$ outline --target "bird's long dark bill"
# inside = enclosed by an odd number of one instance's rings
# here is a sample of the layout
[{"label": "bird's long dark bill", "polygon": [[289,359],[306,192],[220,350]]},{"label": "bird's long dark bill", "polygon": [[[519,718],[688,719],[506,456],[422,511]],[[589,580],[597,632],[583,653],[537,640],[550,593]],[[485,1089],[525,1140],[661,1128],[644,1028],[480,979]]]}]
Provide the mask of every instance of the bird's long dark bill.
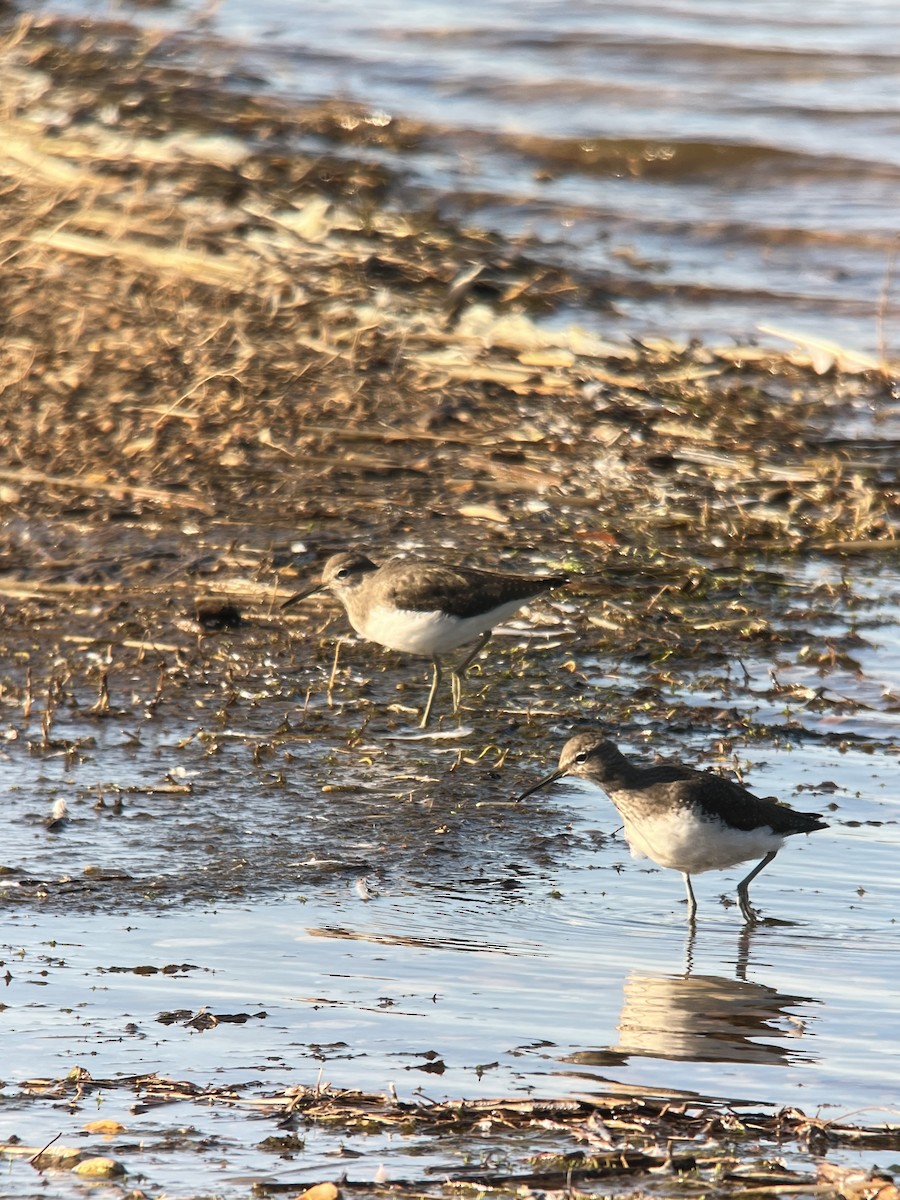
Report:
[{"label": "bird's long dark bill", "polygon": [[537,791],[554,782],[563,776],[565,772],[561,770],[556,770],[551,774],[538,782],[516,797],[516,802],[520,802]]},{"label": "bird's long dark bill", "polygon": [[293,595],[279,605],[283,609],[287,608],[304,599],[322,590],[322,583],[308,588]]}]

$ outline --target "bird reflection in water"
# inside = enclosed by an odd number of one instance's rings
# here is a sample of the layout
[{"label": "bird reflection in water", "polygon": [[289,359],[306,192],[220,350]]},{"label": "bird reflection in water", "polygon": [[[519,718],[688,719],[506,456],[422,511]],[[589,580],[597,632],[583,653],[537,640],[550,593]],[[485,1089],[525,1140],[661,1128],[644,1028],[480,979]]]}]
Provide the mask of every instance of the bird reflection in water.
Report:
[{"label": "bird reflection in water", "polygon": [[574,1052],[563,1060],[584,1066],[621,1064],[634,1056],[680,1061],[786,1065],[812,1062],[813,1057],[796,1043],[806,1033],[806,1019],[789,1010],[819,1002],[815,998],[782,993],[771,987],[747,981],[745,977],[750,938],[745,934],[741,939],[735,978],[692,973],[693,938],[689,939],[685,974],[670,975],[633,970],[624,978],[622,1007],[618,1025],[619,1042],[607,1048]]}]

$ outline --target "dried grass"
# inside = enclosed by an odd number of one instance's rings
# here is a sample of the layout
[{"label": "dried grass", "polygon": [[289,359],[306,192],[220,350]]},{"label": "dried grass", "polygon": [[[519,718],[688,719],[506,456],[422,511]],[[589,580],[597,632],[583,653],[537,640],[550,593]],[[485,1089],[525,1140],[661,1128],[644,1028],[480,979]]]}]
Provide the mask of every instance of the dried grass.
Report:
[{"label": "dried grass", "polygon": [[[298,1137],[318,1126],[319,1136],[390,1135],[395,1163],[400,1145],[451,1145],[477,1138],[475,1161],[447,1166],[435,1178],[414,1169],[415,1157],[409,1157],[408,1176],[381,1183],[354,1179],[352,1168],[344,1171],[340,1189],[353,1195],[442,1197],[450,1190],[476,1190],[502,1196],[559,1195],[696,1193],[723,1198],[749,1195],[842,1196],[846,1200],[897,1200],[897,1189],[888,1174],[843,1167],[823,1160],[828,1151],[896,1150],[900,1133],[898,1125],[860,1127],[838,1120],[811,1118],[795,1108],[771,1113],[750,1110],[745,1104],[726,1111],[701,1099],[686,1101],[645,1094],[559,1100],[504,1098],[481,1101],[402,1101],[392,1096],[329,1087],[298,1087],[267,1093],[241,1086],[202,1086],[155,1075],[97,1080],[81,1067],[65,1079],[33,1079],[22,1084],[22,1096],[56,1100],[77,1111],[94,1093],[133,1092],[133,1114],[184,1103],[241,1109],[277,1122],[277,1131],[259,1146],[278,1155],[303,1146]],[[305,1179],[301,1162],[294,1171],[281,1171],[278,1182],[258,1180],[253,1191],[260,1195],[295,1193],[320,1181],[317,1176]],[[163,1013],[161,1021],[180,1020],[199,1032],[221,1023],[244,1023],[255,1015],[203,1013]],[[71,1168],[79,1152],[57,1147],[45,1157],[54,1166]],[[0,1154],[19,1157],[34,1155],[40,1147],[0,1146]],[[128,1146],[124,1158],[133,1171],[135,1146]],[[149,1146],[157,1158],[168,1148]],[[787,1153],[794,1161],[790,1168],[782,1162]]]},{"label": "dried grass", "polygon": [[[30,511],[60,512],[76,490],[97,519],[123,504],[174,518],[190,507],[213,518],[333,522],[333,538],[372,520],[372,503],[381,496],[413,526],[429,510],[522,514],[523,503],[549,490],[630,545],[655,544],[667,528],[738,551],[852,553],[894,546],[898,505],[888,465],[894,448],[841,434],[847,411],[877,414],[885,399],[882,363],[809,338],[784,355],[756,347],[685,347],[658,339],[618,346],[577,328],[548,331],[534,316],[586,292],[583,279],[547,268],[494,238],[384,207],[393,185],[383,169],[351,160],[348,143],[420,137],[413,126],[379,127],[325,108],[300,110],[233,95],[152,61],[153,46],[117,27],[122,75],[91,33],[22,21],[0,50],[8,132],[0,148],[4,308],[0,430],[6,501]],[[308,156],[289,147],[310,128],[335,139],[336,153]],[[453,447],[470,444],[489,451],[461,458]],[[140,102],[133,103],[137,62]]]}]

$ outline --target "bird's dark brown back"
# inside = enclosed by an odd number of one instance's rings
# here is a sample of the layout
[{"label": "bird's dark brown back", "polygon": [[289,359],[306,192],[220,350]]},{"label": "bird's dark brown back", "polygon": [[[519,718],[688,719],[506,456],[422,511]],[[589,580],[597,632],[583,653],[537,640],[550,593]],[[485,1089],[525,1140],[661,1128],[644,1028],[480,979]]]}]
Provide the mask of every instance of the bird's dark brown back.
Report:
[{"label": "bird's dark brown back", "polygon": [[799,812],[771,797],[758,797],[739,784],[724,777],[675,764],[661,764],[636,772],[628,791],[640,791],[646,799],[661,807],[679,804],[696,806],[711,817],[721,819],[737,829],[749,831],[765,824],[784,837],[794,833],[807,833],[827,827],[820,814]]},{"label": "bird's dark brown back", "polygon": [[385,593],[386,600],[404,609],[419,612],[443,611],[462,619],[475,616],[509,601],[526,600],[569,581],[566,575],[532,576],[507,575],[463,567],[454,568],[431,564],[399,562],[390,564],[390,574]]}]

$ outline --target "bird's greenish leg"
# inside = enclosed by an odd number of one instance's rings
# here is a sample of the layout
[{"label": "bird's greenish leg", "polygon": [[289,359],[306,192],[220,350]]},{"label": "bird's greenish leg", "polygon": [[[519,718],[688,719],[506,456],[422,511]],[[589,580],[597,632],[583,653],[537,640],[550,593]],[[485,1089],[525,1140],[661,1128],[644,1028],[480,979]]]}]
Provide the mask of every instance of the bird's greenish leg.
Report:
[{"label": "bird's greenish leg", "polygon": [[749,924],[756,922],[758,918],[756,913],[750,905],[749,900],[748,888],[751,881],[775,858],[777,851],[770,851],[739,884],[737,890],[741,912],[745,920]]},{"label": "bird's greenish leg", "polygon": [[688,922],[693,925],[696,917],[697,905],[691,882],[690,876],[687,872],[682,872],[682,876],[685,884],[688,906]]},{"label": "bird's greenish leg", "polygon": [[492,631],[488,630],[481,635],[473,648],[458,665],[452,669],[451,678],[451,688],[454,714],[458,711],[461,702],[462,680],[468,668],[490,639]]},{"label": "bird's greenish leg", "polygon": [[427,702],[418,727],[425,729],[428,725],[433,705],[442,676],[442,672],[438,658],[436,656],[432,658],[433,670],[433,679]]}]

